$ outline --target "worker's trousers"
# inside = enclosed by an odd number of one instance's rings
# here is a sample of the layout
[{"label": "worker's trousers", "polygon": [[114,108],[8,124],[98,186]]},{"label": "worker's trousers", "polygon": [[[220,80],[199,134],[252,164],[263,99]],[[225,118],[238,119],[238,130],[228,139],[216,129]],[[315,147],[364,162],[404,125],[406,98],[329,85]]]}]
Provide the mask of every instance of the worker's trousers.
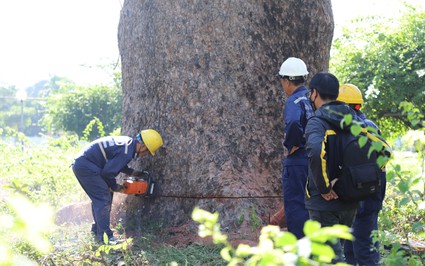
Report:
[{"label": "worker's trousers", "polygon": [[353,232],[352,233],[355,238],[354,242],[346,241],[344,247],[344,251],[346,262],[353,265],[364,265],[371,266],[380,265],[379,263],[380,257],[378,249],[379,247],[379,242],[373,243],[371,234],[373,230],[378,230],[378,223],[377,225],[379,209],[375,211],[365,211],[356,215],[356,217],[352,227]]},{"label": "worker's trousers", "polygon": [[100,175],[100,174],[93,170],[89,162],[82,158],[76,160],[72,168],[80,184],[92,202],[92,212],[94,220],[94,228],[96,228],[96,234],[100,241],[103,241],[104,233],[110,238],[114,235],[110,228],[110,217],[113,195],[107,183]]},{"label": "worker's trousers", "polygon": [[[354,218],[356,214],[356,209],[348,209],[341,211],[327,211],[309,210],[310,219],[314,221],[318,221],[322,227],[330,227],[337,224],[341,224],[351,228]],[[345,246],[345,240],[341,239],[335,243],[327,242],[332,247],[334,251],[336,256],[337,257],[333,259],[332,263],[340,262],[344,262],[344,255],[342,246]]]},{"label": "worker's trousers", "polygon": [[307,160],[299,160],[301,164],[295,165],[291,164],[287,165],[284,165],[283,176],[282,174],[283,197],[284,201],[285,215],[287,226],[288,231],[292,233],[299,239],[304,236],[303,230],[304,224],[309,218],[309,214],[305,207],[305,202],[304,204],[305,196],[305,189],[307,178],[308,173],[308,169]]}]

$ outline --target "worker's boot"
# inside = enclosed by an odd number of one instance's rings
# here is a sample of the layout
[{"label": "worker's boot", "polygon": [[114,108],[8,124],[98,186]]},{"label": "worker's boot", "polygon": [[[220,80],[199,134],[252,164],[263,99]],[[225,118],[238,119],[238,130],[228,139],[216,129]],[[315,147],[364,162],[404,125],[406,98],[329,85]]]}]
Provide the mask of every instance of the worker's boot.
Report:
[{"label": "worker's boot", "polygon": [[97,236],[97,225],[94,223],[92,223],[91,232],[93,235]]}]

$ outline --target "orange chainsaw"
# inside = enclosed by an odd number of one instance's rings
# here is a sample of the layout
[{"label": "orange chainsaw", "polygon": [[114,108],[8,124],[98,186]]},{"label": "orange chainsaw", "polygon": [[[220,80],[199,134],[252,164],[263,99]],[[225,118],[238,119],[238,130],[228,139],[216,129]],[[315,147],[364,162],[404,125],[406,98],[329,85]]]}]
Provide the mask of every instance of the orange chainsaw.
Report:
[{"label": "orange chainsaw", "polygon": [[125,178],[124,180],[123,189],[123,193],[127,194],[131,194],[139,196],[142,196],[146,198],[154,196],[156,182],[154,181],[149,172],[143,170],[142,175],[142,176],[138,177],[130,176]]}]

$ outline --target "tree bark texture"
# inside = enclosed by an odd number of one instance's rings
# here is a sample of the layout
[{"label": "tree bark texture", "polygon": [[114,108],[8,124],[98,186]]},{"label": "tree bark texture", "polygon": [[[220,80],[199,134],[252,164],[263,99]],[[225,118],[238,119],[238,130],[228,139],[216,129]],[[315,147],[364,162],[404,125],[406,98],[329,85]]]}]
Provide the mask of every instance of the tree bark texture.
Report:
[{"label": "tree bark texture", "polygon": [[219,211],[221,225],[229,228],[255,224],[264,225],[282,200],[281,179],[283,152],[282,146],[283,130],[282,113],[285,98],[276,75],[282,62],[290,56],[299,57],[306,62],[311,75],[328,68],[333,31],[333,18],[330,0],[246,0],[242,1],[200,0],[126,0],[122,8],[118,36],[120,53],[122,61],[123,95],[123,134],[134,135],[141,129],[154,128],[162,134],[165,144],[155,157],[142,159],[131,166],[147,169],[154,175],[160,188],[155,199],[147,200],[129,195],[122,207],[122,216],[126,223],[134,222],[141,224],[154,221],[166,225],[174,226],[187,223],[194,207],[198,206],[209,211]]}]

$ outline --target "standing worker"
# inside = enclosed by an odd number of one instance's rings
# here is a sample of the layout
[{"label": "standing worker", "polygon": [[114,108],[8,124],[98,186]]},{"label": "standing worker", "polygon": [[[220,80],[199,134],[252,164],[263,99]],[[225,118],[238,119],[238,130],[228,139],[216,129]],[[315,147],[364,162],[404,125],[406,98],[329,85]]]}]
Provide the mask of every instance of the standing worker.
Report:
[{"label": "standing worker", "polygon": [[305,207],[304,201],[305,193],[305,188],[308,172],[308,160],[307,153],[305,149],[305,129],[308,119],[314,114],[310,103],[307,97],[305,96],[308,91],[304,85],[308,74],[306,65],[300,58],[290,57],[282,63],[278,75],[282,89],[287,97],[284,110],[284,139],[283,143],[284,149],[284,154],[282,180],[284,205],[286,221],[288,231],[292,233],[298,238],[302,238],[304,235],[303,228],[304,224],[309,218],[308,212]]},{"label": "standing worker", "polygon": [[[339,149],[342,142],[338,141],[336,134],[332,134],[335,128],[340,128],[344,116],[350,114],[355,121],[363,125],[363,122],[349,106],[342,102],[336,101],[339,93],[339,81],[332,73],[322,72],[315,75],[312,79],[309,85],[309,92],[308,96],[316,113],[308,122],[306,128],[306,149],[308,153],[310,170],[306,190],[306,196],[305,203],[310,215],[310,219],[317,221],[324,227],[340,224],[350,227],[352,226],[358,205],[358,201],[344,201],[340,199],[333,189],[334,179],[330,178],[337,176],[339,169],[337,158]],[[344,261],[342,249],[343,244],[340,240],[331,245],[336,255],[334,262],[340,262]],[[349,130],[349,126],[345,125],[343,130]]]},{"label": "standing worker", "polygon": [[115,177],[121,172],[128,175],[136,176],[141,176],[143,172],[134,170],[127,165],[131,160],[151,154],[154,155],[156,150],[164,144],[161,135],[156,131],[152,129],[143,130],[134,138],[126,136],[111,136],[98,139],[92,142],[78,154],[72,167],[74,173],[80,184],[92,202],[92,212],[94,220],[92,227],[92,231],[102,243],[106,233],[108,240],[108,244],[116,244],[118,240],[113,237],[113,233],[110,228],[110,215],[113,195],[113,191],[119,191],[123,188],[116,181]]},{"label": "standing worker", "polygon": [[[355,265],[365,265],[370,266],[379,265],[380,256],[379,253],[379,243],[378,241],[374,243],[371,235],[373,230],[378,230],[378,216],[379,212],[382,208],[383,201],[385,196],[386,184],[386,175],[385,171],[382,171],[381,176],[381,194],[378,193],[372,197],[360,202],[360,204],[352,228],[352,233],[355,238],[354,242],[350,241],[346,241],[344,247],[344,252],[347,263]],[[339,95],[337,100],[344,102],[350,106],[356,113],[367,125],[376,129],[378,134],[380,134],[379,130],[376,124],[366,118],[366,117],[360,110],[364,101],[361,92],[357,86],[350,84],[345,84],[339,87]]]}]

